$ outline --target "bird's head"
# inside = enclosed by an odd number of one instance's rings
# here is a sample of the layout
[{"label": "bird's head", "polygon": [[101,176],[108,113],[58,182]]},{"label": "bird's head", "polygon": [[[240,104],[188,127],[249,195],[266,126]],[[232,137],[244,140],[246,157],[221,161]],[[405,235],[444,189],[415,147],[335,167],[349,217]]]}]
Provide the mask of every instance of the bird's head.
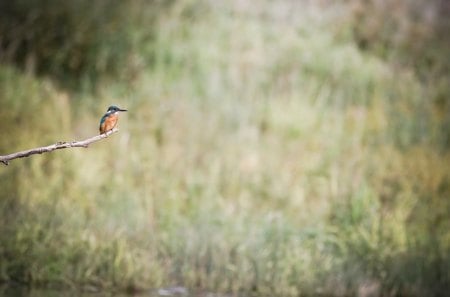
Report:
[{"label": "bird's head", "polygon": [[118,107],[113,105],[114,106],[110,106],[107,111],[107,113],[111,113],[109,114],[113,113],[118,112],[123,112],[127,111],[126,109],[122,109]]}]

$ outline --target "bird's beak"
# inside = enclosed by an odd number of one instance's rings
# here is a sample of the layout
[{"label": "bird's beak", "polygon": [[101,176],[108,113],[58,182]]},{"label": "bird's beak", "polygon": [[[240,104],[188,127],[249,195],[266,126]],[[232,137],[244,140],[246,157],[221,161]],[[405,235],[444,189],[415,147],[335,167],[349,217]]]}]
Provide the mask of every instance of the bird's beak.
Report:
[{"label": "bird's beak", "polygon": [[125,109],[119,109],[119,111],[124,112],[128,111]]}]

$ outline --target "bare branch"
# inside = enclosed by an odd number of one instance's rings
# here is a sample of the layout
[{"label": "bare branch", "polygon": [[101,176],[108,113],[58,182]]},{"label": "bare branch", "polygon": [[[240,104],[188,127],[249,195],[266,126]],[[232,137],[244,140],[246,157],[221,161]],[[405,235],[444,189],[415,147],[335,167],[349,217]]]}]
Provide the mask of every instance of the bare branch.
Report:
[{"label": "bare branch", "polygon": [[53,151],[55,150],[68,148],[81,147],[87,148],[91,144],[100,140],[106,138],[112,134],[119,131],[116,127],[114,129],[107,132],[103,134],[92,137],[81,141],[63,142],[58,142],[54,144],[48,146],[35,148],[24,151],[18,152],[3,156],[0,156],[0,162],[6,165],[8,165],[10,161],[14,159],[26,157],[36,154],[40,154]]}]

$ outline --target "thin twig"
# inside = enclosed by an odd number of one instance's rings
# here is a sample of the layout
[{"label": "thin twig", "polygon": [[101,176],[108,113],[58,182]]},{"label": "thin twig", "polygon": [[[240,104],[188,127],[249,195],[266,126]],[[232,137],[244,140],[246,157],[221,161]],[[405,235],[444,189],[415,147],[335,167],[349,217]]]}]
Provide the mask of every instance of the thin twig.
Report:
[{"label": "thin twig", "polygon": [[83,140],[79,141],[65,142],[58,142],[54,144],[47,146],[35,148],[24,151],[18,152],[3,156],[0,156],[0,162],[6,165],[8,165],[10,161],[14,159],[26,157],[36,154],[40,154],[53,151],[55,150],[68,148],[81,147],[87,148],[91,144],[100,140],[106,138],[112,134],[119,131],[119,130],[115,128],[103,134],[99,135]]}]

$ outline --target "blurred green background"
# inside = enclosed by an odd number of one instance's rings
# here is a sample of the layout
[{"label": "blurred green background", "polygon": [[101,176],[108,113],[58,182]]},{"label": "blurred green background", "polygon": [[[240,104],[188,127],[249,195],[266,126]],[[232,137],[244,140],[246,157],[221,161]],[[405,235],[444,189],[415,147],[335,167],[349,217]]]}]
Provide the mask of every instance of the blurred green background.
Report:
[{"label": "blurred green background", "polygon": [[98,134],[98,121],[109,105],[116,104],[130,111],[120,118],[120,132],[86,149],[69,149],[12,161],[10,165],[0,167],[0,281],[34,286],[128,291],[182,285],[192,291],[269,296],[325,295],[330,296],[441,296],[450,290],[450,6],[447,1],[393,0],[302,1],[198,0],[147,1],[143,0],[13,0],[0,3],[0,155],[61,141],[80,140]]}]

